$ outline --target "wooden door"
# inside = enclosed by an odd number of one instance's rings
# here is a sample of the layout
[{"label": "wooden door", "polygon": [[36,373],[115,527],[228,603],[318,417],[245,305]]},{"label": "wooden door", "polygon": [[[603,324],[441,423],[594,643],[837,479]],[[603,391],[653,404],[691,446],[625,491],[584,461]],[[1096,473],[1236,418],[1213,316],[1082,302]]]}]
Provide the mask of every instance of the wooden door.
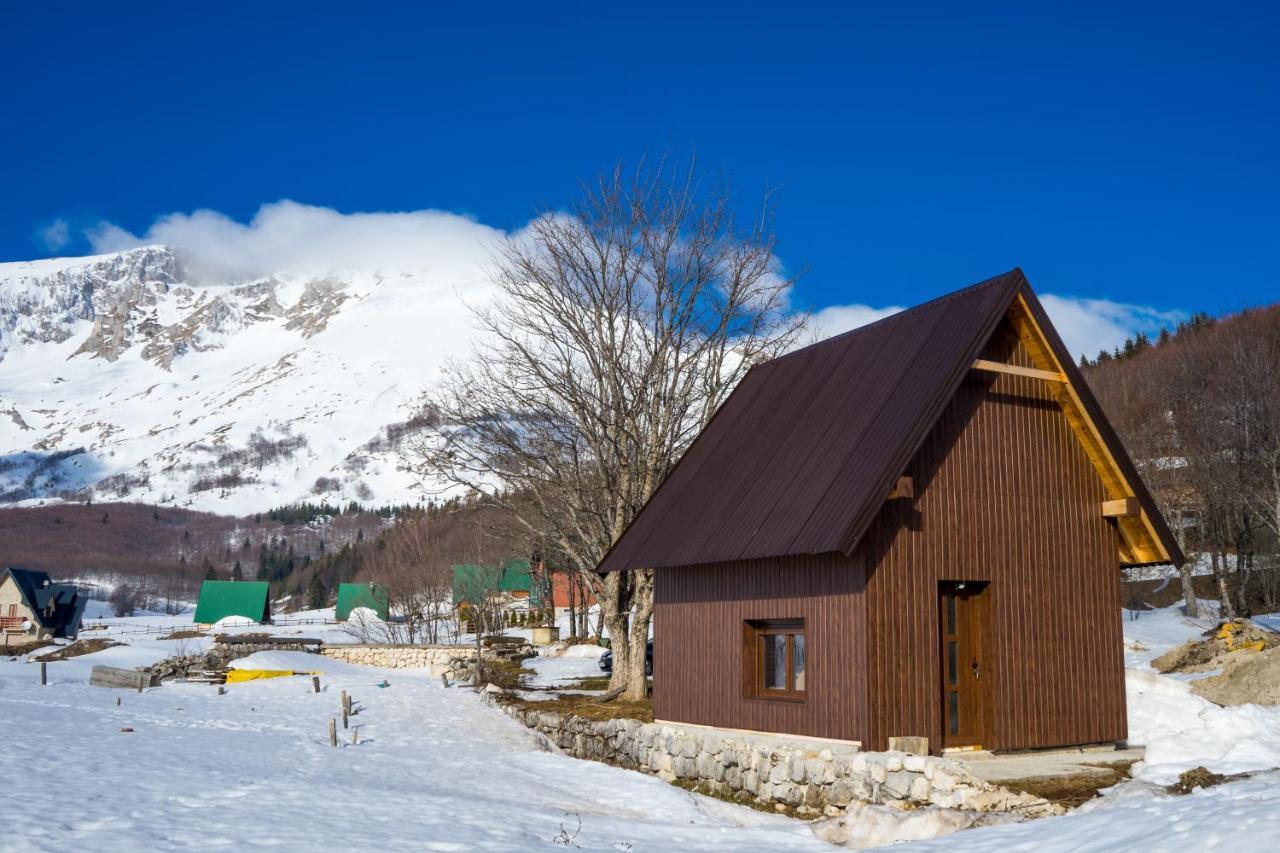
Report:
[{"label": "wooden door", "polygon": [[939,585],[939,618],[943,748],[979,747],[991,744],[992,692],[992,670],[989,659],[990,631],[987,582],[944,582]]}]

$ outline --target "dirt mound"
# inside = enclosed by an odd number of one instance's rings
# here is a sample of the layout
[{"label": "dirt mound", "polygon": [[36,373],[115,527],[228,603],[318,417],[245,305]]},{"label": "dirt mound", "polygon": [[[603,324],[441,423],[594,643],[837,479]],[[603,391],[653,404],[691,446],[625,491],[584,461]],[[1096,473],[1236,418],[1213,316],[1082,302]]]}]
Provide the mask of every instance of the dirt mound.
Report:
[{"label": "dirt mound", "polygon": [[1191,691],[1221,706],[1248,704],[1273,705],[1280,704],[1280,647],[1273,647],[1263,651],[1243,651],[1230,653],[1222,663],[1223,670],[1221,674],[1192,682]]},{"label": "dirt mound", "polygon": [[1260,651],[1280,647],[1280,635],[1266,630],[1247,620],[1221,624],[1205,633],[1203,639],[1190,641],[1154,659],[1150,664],[1160,673],[1191,673],[1202,672],[1222,667],[1238,655],[1250,654],[1250,650]]}]

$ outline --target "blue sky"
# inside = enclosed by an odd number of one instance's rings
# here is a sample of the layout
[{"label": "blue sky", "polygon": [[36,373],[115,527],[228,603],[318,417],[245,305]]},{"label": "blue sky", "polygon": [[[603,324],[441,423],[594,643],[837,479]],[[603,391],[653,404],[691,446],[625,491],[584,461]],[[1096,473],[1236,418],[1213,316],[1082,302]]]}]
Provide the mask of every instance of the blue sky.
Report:
[{"label": "blue sky", "polygon": [[696,152],[705,170],[732,176],[745,207],[767,188],[778,189],[780,255],[789,268],[806,270],[795,299],[806,307],[907,305],[1020,264],[1041,292],[1179,310],[1223,311],[1280,297],[1280,14],[1274,4],[1057,4],[1050,12],[1027,4],[785,4],[748,10],[743,4],[385,4],[9,4],[0,8],[3,129],[0,133],[0,261],[91,251],[82,231],[105,221],[140,235],[162,214],[208,208],[245,222],[264,204],[284,199],[351,212],[445,208],[506,230],[526,222],[536,205],[559,205],[574,195],[576,182],[624,158]]}]

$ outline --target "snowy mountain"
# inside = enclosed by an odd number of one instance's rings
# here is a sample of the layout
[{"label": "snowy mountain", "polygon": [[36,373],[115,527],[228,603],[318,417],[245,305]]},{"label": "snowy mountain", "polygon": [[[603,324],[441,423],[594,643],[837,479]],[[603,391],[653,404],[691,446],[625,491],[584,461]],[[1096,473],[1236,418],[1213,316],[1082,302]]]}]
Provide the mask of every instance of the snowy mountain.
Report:
[{"label": "snowy mountain", "polygon": [[449,356],[466,354],[471,332],[468,303],[485,297],[489,287],[477,263],[444,262],[434,268],[310,272],[284,271],[251,281],[200,281],[187,271],[182,254],[163,246],[147,246],[109,255],[0,264],[0,504],[80,498],[168,503],[223,513],[245,513],[296,500],[397,502],[421,498],[410,476],[398,470],[397,443],[423,424],[419,398]]}]

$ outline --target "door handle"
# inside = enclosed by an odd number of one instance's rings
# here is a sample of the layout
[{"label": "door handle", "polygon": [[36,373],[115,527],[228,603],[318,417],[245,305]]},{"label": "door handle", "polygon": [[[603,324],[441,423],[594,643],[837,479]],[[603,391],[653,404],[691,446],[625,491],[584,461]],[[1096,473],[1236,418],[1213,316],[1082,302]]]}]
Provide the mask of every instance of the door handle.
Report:
[{"label": "door handle", "polygon": [[981,670],[978,661],[974,658],[971,664],[973,675],[975,680],[980,680],[981,676]]}]

